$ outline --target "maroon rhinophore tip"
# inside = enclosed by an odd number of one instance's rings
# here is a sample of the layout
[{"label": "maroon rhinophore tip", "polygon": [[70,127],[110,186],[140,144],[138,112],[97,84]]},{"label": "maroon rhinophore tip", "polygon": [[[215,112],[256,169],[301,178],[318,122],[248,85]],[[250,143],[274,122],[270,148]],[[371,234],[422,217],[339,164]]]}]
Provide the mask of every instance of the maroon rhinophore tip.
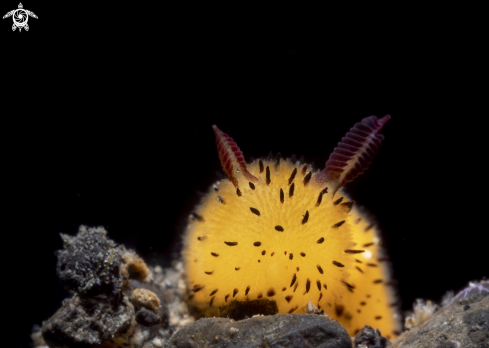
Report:
[{"label": "maroon rhinophore tip", "polygon": [[216,139],[216,144],[221,164],[229,179],[235,187],[238,187],[238,181],[235,175],[237,167],[249,182],[258,182],[257,178],[248,172],[242,152],[232,138],[222,131],[215,125],[212,126]]},{"label": "maroon rhinophore tip", "polygon": [[332,187],[333,194],[340,187],[351,181],[368,169],[378,151],[384,136],[379,133],[385,124],[391,117],[389,114],[380,119],[375,116],[370,116],[355,124],[341,141],[330,156],[323,171],[317,174],[315,178],[319,184],[329,183]]}]

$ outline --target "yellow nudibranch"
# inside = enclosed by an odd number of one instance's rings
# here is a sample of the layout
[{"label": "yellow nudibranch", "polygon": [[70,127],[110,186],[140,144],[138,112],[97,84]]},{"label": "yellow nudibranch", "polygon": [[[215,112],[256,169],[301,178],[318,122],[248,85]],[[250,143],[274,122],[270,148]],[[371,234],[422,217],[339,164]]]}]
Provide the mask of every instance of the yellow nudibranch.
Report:
[{"label": "yellow nudibranch", "polygon": [[190,302],[208,315],[222,315],[233,301],[248,302],[268,300],[275,301],[279,313],[304,313],[309,301],[344,326],[352,336],[365,325],[380,329],[384,336],[392,338],[398,335],[401,328],[396,299],[392,291],[389,264],[380,246],[379,233],[372,220],[352,203],[341,187],[367,169],[381,144],[383,137],[379,132],[391,116],[387,115],[381,119],[374,116],[365,118],[351,129],[334,150],[322,171],[315,170],[309,165],[292,159],[260,159],[246,165],[241,151],[231,138],[213,125],[220,160],[228,178],[213,185],[191,216],[184,239],[184,258],[188,285],[191,290]]}]

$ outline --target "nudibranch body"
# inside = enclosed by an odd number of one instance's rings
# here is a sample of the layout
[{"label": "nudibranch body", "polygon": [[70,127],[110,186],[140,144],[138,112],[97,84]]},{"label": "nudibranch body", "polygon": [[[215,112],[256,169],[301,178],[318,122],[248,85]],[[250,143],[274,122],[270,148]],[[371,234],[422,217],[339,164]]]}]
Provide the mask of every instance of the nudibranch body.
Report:
[{"label": "nudibranch body", "polygon": [[390,116],[379,119],[374,116],[367,117],[353,127],[336,147],[322,171],[314,170],[311,166],[293,159],[280,159],[256,160],[249,164],[245,162],[242,153],[232,138],[213,125],[220,160],[228,178],[213,185],[193,213],[186,231],[183,254],[192,303],[210,315],[221,315],[232,301],[250,301],[267,299],[276,302],[279,313],[303,313],[309,301],[338,321],[353,335],[365,325],[380,329],[384,336],[394,338],[401,329],[395,298],[391,289],[388,265],[380,247],[378,231],[367,215],[363,214],[344,193],[341,187],[366,170],[377,152],[383,138],[379,132]]}]

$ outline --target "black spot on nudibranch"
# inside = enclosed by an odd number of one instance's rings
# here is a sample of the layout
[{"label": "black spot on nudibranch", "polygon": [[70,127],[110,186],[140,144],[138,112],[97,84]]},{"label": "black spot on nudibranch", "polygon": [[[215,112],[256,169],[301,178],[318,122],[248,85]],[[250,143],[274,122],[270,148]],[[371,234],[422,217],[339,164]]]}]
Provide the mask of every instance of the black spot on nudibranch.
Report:
[{"label": "black spot on nudibranch", "polygon": [[236,287],[233,291],[233,299],[239,291]]},{"label": "black spot on nudibranch", "polygon": [[235,246],[239,243],[235,242],[229,242],[225,241],[224,243],[229,246]]},{"label": "black spot on nudibranch", "polygon": [[267,254],[266,253],[266,250],[264,250],[260,253],[263,255]]},{"label": "black spot on nudibranch", "polygon": [[372,243],[367,243],[362,246],[364,247],[368,247],[374,245],[373,241]]},{"label": "black spot on nudibranch", "polygon": [[272,288],[267,291],[267,296],[272,297],[276,294],[275,290]]},{"label": "black spot on nudibranch", "polygon": [[355,287],[346,282],[347,281],[342,280],[341,281],[350,292],[353,292],[353,290]]},{"label": "black spot on nudibranch", "polygon": [[333,206],[334,204],[335,206],[342,202],[343,198],[344,197],[340,197],[339,199],[333,202]]},{"label": "black spot on nudibranch", "polygon": [[261,246],[261,242],[257,241],[258,242],[254,242],[253,244],[256,248],[257,247]]},{"label": "black spot on nudibranch", "polygon": [[345,308],[341,305],[336,305],[335,308],[336,315],[339,317],[341,317],[343,313],[344,309]]},{"label": "black spot on nudibranch", "polygon": [[323,286],[326,291],[327,289],[327,284],[323,283]]},{"label": "black spot on nudibranch", "polygon": [[311,171],[304,177],[303,184],[304,182],[304,186],[307,186],[312,176],[312,171]]},{"label": "black spot on nudibranch", "polygon": [[345,266],[339,262],[335,261],[331,262],[336,266],[341,268]]},{"label": "black spot on nudibranch", "polygon": [[261,215],[259,210],[255,208],[251,207],[250,208],[251,212],[258,216],[259,216]]},{"label": "black spot on nudibranch", "polygon": [[323,243],[324,241],[324,237],[322,237],[316,242],[319,244]]},{"label": "black spot on nudibranch", "polygon": [[205,270],[205,274],[212,275],[213,273],[213,271],[208,272],[206,271]]},{"label": "black spot on nudibranch", "polygon": [[287,296],[285,298],[288,303],[290,303],[291,299],[292,301],[293,296],[291,295]]},{"label": "black spot on nudibranch", "polygon": [[284,230],[284,228],[282,226],[278,225],[276,227],[275,225],[275,230],[281,232],[285,231]]},{"label": "black spot on nudibranch", "polygon": [[294,168],[294,169],[288,181],[288,183],[290,186],[293,181],[297,173],[297,168]]},{"label": "black spot on nudibranch", "polygon": [[200,215],[194,212],[192,212],[191,215],[194,219],[200,222],[203,222],[204,220],[204,218]]},{"label": "black spot on nudibranch", "polygon": [[227,302],[227,300],[230,295],[231,294],[227,294],[225,297],[225,302]]},{"label": "black spot on nudibranch", "polygon": [[259,168],[261,174],[264,170],[264,166],[262,160],[259,160]]},{"label": "black spot on nudibranch", "polygon": [[280,199],[281,203],[284,203],[284,193],[281,187],[280,192]]},{"label": "black spot on nudibranch", "polygon": [[357,266],[356,265],[356,269],[363,274],[365,272],[361,271],[363,270],[361,269]]},{"label": "black spot on nudibranch", "polygon": [[333,225],[332,228],[337,228],[341,226],[345,223],[345,220],[343,220]]},{"label": "black spot on nudibranch", "polygon": [[240,270],[240,267],[235,267],[236,272],[237,271]]},{"label": "black spot on nudibranch", "polygon": [[293,293],[294,292],[295,292],[299,284],[299,282],[297,282],[294,287]]},{"label": "black spot on nudibranch", "polygon": [[370,224],[370,225],[366,227],[364,231],[367,232],[373,227],[373,224]]},{"label": "black spot on nudibranch", "polygon": [[349,201],[351,202],[345,202],[340,204],[347,209],[347,212],[351,212],[350,211],[354,203],[353,201]]},{"label": "black spot on nudibranch", "polygon": [[293,286],[296,281],[297,277],[295,273],[294,273],[290,286],[291,288]]},{"label": "black spot on nudibranch", "polygon": [[316,206],[319,206],[321,204],[322,200],[322,198],[323,194],[327,193],[328,189],[328,187],[325,188],[319,193],[318,198],[316,204]]},{"label": "black spot on nudibranch", "polygon": [[304,257],[307,255],[303,252],[302,252],[299,254],[303,257]]},{"label": "black spot on nudibranch", "polygon": [[248,285],[245,291],[245,296],[248,295],[250,289],[250,285],[249,287]]},{"label": "black spot on nudibranch", "polygon": [[212,306],[213,302],[215,298],[215,296],[211,298],[209,305]]},{"label": "black spot on nudibranch", "polygon": [[269,166],[267,166],[266,169],[266,184],[269,185],[271,183],[270,174]]},{"label": "black spot on nudibranch", "polygon": [[219,255],[219,254],[212,252],[211,251],[211,255],[215,257],[218,257]]},{"label": "black spot on nudibranch", "polygon": [[200,241],[202,241],[206,239],[206,236],[199,236],[197,239]]},{"label": "black spot on nudibranch", "polygon": [[357,250],[348,249],[344,250],[345,253],[354,254],[362,253],[366,251],[364,250]]},{"label": "black spot on nudibranch", "polygon": [[306,293],[307,293],[309,292],[311,283],[309,279],[307,279],[306,284]]},{"label": "black spot on nudibranch", "polygon": [[249,182],[249,185],[252,190],[255,190],[255,185],[251,182]]},{"label": "black spot on nudibranch", "polygon": [[381,279],[377,279],[372,282],[375,284],[379,284],[383,282],[383,280]]},{"label": "black spot on nudibranch", "polygon": [[298,306],[294,306],[296,307],[291,308],[288,313],[290,313],[288,314],[295,312],[293,311],[297,310]]},{"label": "black spot on nudibranch", "polygon": [[294,184],[293,182],[289,189],[289,197],[293,197],[294,193],[295,186],[295,182]]},{"label": "black spot on nudibranch", "polygon": [[217,294],[218,289],[216,289],[212,291],[209,296],[213,296],[216,292]]},{"label": "black spot on nudibranch", "polygon": [[302,223],[303,224],[307,223],[309,217],[309,213],[307,209],[306,212],[303,218]]},{"label": "black spot on nudibranch", "polygon": [[372,267],[378,267],[378,265],[374,263],[367,263],[367,266]]},{"label": "black spot on nudibranch", "polygon": [[321,284],[319,280],[317,280],[316,283],[319,291],[321,291]]},{"label": "black spot on nudibranch", "polygon": [[293,259],[293,255],[291,252],[289,255],[289,259],[292,260]]},{"label": "black spot on nudibranch", "polygon": [[237,195],[240,197],[242,196],[242,194],[240,190],[239,189],[238,187],[236,190]]},{"label": "black spot on nudibranch", "polygon": [[204,287],[204,285],[199,285],[197,284],[193,286],[192,291],[195,293],[203,289]]},{"label": "black spot on nudibranch", "polygon": [[317,265],[317,268],[320,273],[323,274],[323,270],[321,266],[319,265]]}]

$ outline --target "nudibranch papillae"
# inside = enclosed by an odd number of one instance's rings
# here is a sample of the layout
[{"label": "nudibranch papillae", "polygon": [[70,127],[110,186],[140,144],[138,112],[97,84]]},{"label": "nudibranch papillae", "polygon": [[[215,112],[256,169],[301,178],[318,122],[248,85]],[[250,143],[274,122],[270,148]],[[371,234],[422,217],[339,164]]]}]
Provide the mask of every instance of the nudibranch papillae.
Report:
[{"label": "nudibranch papillae", "polygon": [[184,258],[191,302],[208,315],[220,315],[232,301],[252,301],[262,299],[276,301],[279,313],[304,313],[308,300],[338,321],[353,335],[366,324],[379,329],[384,336],[394,338],[401,329],[396,300],[391,287],[389,265],[380,247],[378,230],[367,215],[362,213],[344,193],[342,187],[366,170],[380,147],[383,136],[379,133],[390,116],[379,119],[374,116],[366,117],[348,132],[331,154],[324,169],[320,171],[293,158],[260,159],[247,164],[237,144],[216,126],[213,126],[220,160],[228,178],[214,184],[191,215],[184,240]]}]

